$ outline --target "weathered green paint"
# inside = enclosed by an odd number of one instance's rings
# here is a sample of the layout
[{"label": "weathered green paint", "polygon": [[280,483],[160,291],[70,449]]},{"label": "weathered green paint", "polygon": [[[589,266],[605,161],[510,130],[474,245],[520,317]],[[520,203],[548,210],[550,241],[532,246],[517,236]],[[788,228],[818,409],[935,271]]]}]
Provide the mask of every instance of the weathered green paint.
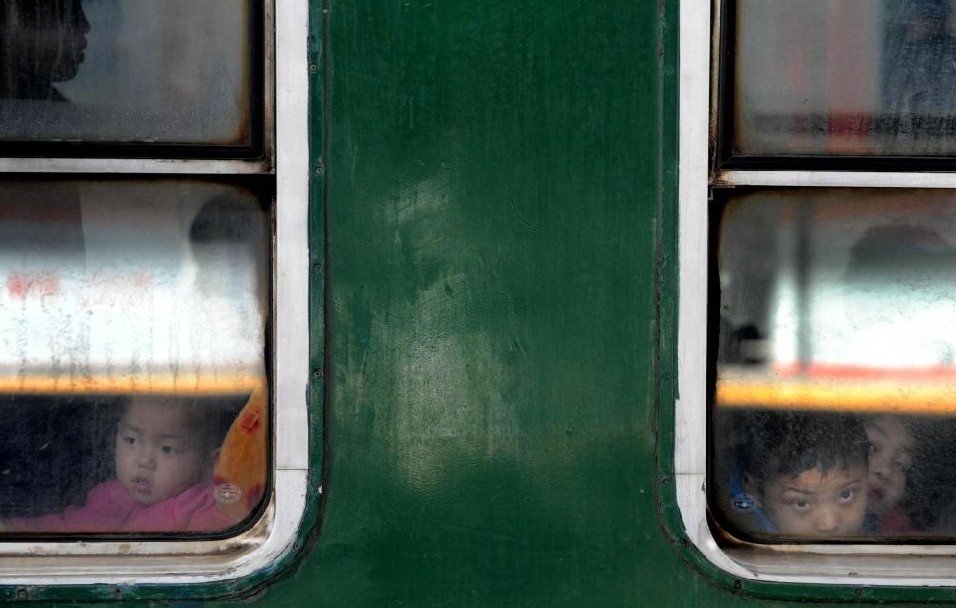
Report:
[{"label": "weathered green paint", "polygon": [[710,582],[686,566],[661,529],[655,498],[657,275],[661,204],[661,88],[658,5],[647,2],[449,2],[404,0],[391,2],[332,2],[329,18],[330,144],[328,171],[330,306],[329,474],[323,528],[317,546],[296,575],[265,596],[290,605],[313,597],[330,606],[648,605],[695,604],[695,589],[711,590]]}]

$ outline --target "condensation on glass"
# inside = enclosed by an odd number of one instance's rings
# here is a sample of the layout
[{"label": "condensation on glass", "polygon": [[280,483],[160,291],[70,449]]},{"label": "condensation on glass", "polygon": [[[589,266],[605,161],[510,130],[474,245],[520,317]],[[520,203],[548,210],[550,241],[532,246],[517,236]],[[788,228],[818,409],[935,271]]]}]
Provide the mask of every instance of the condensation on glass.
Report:
[{"label": "condensation on glass", "polygon": [[956,151],[956,19],[953,0],[736,0],[734,14],[728,16],[734,23],[733,81],[723,83],[732,89],[734,108],[731,153],[742,155],[947,155]]},{"label": "condensation on glass", "polygon": [[0,141],[75,141],[109,143],[119,142],[229,146],[247,146],[252,144],[251,106],[254,77],[251,69],[254,50],[252,0],[5,0],[0,6]]},{"label": "condensation on glass", "polygon": [[894,538],[954,537],[956,529],[956,377],[956,192],[935,190],[823,189],[768,189],[727,197],[716,220],[717,315],[715,384],[711,416],[710,506],[720,528],[733,536],[753,541],[861,541]]},{"label": "condensation on glass", "polygon": [[217,532],[237,525],[252,513],[266,492],[268,437],[265,330],[267,321],[270,235],[265,199],[245,187],[204,179],[114,179],[96,180],[0,181],[0,430],[0,526],[9,534],[122,532],[126,533]]}]

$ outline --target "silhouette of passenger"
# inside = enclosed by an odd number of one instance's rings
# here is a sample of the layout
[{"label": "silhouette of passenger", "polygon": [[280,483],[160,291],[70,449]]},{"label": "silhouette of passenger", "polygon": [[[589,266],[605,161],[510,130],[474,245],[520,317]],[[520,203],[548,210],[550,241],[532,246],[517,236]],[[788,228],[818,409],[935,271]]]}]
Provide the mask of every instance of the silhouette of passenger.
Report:
[{"label": "silhouette of passenger", "polygon": [[868,229],[851,247],[849,264],[844,278],[848,285],[855,286],[870,284],[882,286],[896,285],[901,292],[913,293],[915,289],[926,291],[941,291],[940,297],[951,299],[953,274],[956,270],[956,249],[935,230],[924,226],[899,223],[874,226]]},{"label": "silhouette of passenger", "polygon": [[51,100],[64,101],[64,96],[52,85],[74,78],[84,57],[83,51],[87,44],[85,34],[90,31],[90,25],[82,9],[81,0],[3,0],[0,4],[0,98]]}]

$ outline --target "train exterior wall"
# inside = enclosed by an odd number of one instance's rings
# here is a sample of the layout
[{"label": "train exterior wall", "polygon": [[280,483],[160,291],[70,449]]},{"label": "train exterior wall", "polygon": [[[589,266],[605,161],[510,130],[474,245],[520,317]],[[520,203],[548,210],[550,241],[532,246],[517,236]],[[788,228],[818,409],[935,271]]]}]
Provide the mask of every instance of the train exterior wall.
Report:
[{"label": "train exterior wall", "polygon": [[932,604],[954,601],[952,589],[894,589],[740,581],[713,568],[685,538],[674,487],[677,309],[678,8],[676,0],[309,0],[310,155],[311,379],[311,472],[304,526],[292,555],[250,579],[186,588],[142,585],[1,589],[0,596],[56,605],[79,602],[125,604],[381,607],[782,606],[801,601],[846,606],[893,600]]},{"label": "train exterior wall", "polygon": [[687,564],[662,527],[660,502],[672,489],[658,484],[657,421],[661,378],[673,378],[673,362],[658,360],[660,340],[673,340],[673,327],[662,327],[659,309],[674,306],[670,278],[674,225],[674,151],[676,108],[674,40],[676,7],[643,1],[447,2],[432,0],[332,2],[327,17],[327,181],[329,302],[328,453],[324,512],[318,541],[300,568],[264,596],[279,605],[378,606],[665,606],[710,604],[732,599]]},{"label": "train exterior wall", "polygon": [[[715,573],[682,541],[672,479],[676,361],[677,5],[646,0],[488,0],[477,2],[430,0],[332,0],[313,3],[312,200],[314,383],[310,388],[316,489],[306,520],[315,521],[296,558],[273,577],[218,590],[224,606],[238,600],[272,606],[764,606],[780,593]],[[790,588],[783,595],[822,599],[825,591]]]}]

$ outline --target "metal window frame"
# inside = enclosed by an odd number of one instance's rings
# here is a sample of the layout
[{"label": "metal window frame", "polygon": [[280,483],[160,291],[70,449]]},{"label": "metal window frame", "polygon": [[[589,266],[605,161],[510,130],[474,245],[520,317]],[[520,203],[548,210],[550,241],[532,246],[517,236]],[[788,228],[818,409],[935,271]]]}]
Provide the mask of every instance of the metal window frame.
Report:
[{"label": "metal window frame", "polygon": [[309,29],[312,6],[308,0],[265,0],[265,64],[263,158],[254,160],[103,158],[0,158],[0,173],[59,173],[81,178],[85,174],[262,174],[275,176],[276,237],[274,241],[272,391],[273,417],[273,487],[269,503],[251,529],[223,540],[172,540],[0,542],[0,591],[22,599],[31,597],[28,589],[83,585],[106,586],[121,598],[121,588],[130,585],[183,585],[229,581],[272,571],[298,548],[303,520],[315,492],[308,487],[310,452],[308,398],[310,349],[309,264],[310,133],[308,129],[309,101]]},{"label": "metal window frame", "polygon": [[836,585],[848,586],[849,597],[861,598],[865,587],[893,587],[882,599],[905,599],[929,589],[956,585],[956,545],[930,544],[830,544],[720,545],[708,525],[706,484],[707,462],[707,351],[705,347],[708,327],[708,221],[710,188],[742,186],[929,188],[956,188],[956,173],[918,171],[906,172],[784,170],[782,162],[773,170],[712,169],[717,116],[716,63],[720,13],[708,0],[684,0],[679,4],[678,237],[677,386],[679,391],[674,403],[674,469],[676,500],[685,538],[708,563],[737,581],[753,581],[765,595],[807,597],[786,585],[763,586],[763,582],[832,586],[819,597],[843,597]]}]

